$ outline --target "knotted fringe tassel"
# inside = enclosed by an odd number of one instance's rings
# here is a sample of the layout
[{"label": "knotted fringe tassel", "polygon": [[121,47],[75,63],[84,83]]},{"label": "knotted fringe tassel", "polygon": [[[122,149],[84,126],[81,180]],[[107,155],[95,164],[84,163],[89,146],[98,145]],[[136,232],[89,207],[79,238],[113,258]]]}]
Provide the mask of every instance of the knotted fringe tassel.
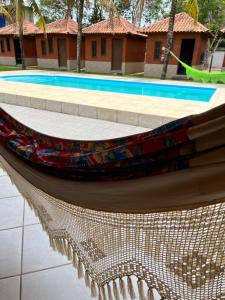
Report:
[{"label": "knotted fringe tassel", "polygon": [[57,248],[56,241],[53,237],[52,242],[52,247],[54,251],[57,251]]},{"label": "knotted fringe tassel", "polygon": [[63,252],[62,247],[61,238],[57,238],[55,241],[56,247],[58,251],[62,254],[62,250]]},{"label": "knotted fringe tassel", "polygon": [[85,272],[85,282],[86,286],[90,288],[91,286],[91,280],[87,270]]},{"label": "knotted fringe tassel", "polygon": [[78,268],[78,257],[76,253],[74,251],[73,258],[73,266],[76,268]]},{"label": "knotted fringe tassel", "polygon": [[83,264],[80,259],[78,262],[78,269],[77,267],[78,275],[78,279],[80,279],[84,277],[84,269]]},{"label": "knotted fringe tassel", "polygon": [[99,287],[99,295],[98,300],[105,300],[103,293],[103,288],[101,287]]},{"label": "knotted fringe tassel", "polygon": [[128,298],[126,296],[126,291],[124,282],[123,278],[119,278],[120,295],[121,294],[123,298],[124,299]]},{"label": "knotted fringe tassel", "polygon": [[97,297],[97,290],[96,285],[94,280],[92,280],[91,283],[91,297]]},{"label": "knotted fringe tassel", "polygon": [[67,253],[67,241],[64,239],[62,239],[63,255],[65,255],[66,257]]},{"label": "knotted fringe tassel", "polygon": [[72,261],[73,261],[73,249],[71,245],[69,244],[68,243],[68,248],[67,255],[69,260]]},{"label": "knotted fringe tassel", "polygon": [[143,282],[144,284],[143,280],[141,280],[139,279],[137,283],[138,287],[139,297],[140,300],[146,300],[144,292],[144,286]]},{"label": "knotted fringe tassel", "polygon": [[149,287],[147,294],[147,300],[154,300],[154,295],[153,290]]},{"label": "knotted fringe tassel", "polygon": [[117,287],[117,283],[114,279],[113,284],[113,288],[114,296],[115,300],[120,300],[118,286]]},{"label": "knotted fringe tassel", "polygon": [[113,300],[112,294],[111,287],[109,283],[107,283],[108,297],[109,300]]},{"label": "knotted fringe tassel", "polygon": [[132,281],[129,275],[127,278],[127,282],[128,292],[130,296],[130,297],[132,300],[136,298],[136,297],[133,286]]}]

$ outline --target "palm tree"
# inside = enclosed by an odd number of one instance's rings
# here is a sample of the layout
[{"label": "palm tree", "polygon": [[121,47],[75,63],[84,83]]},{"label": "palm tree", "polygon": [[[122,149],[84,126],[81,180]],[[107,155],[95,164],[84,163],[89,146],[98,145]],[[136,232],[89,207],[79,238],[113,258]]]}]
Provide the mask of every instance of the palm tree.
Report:
[{"label": "palm tree", "polygon": [[[176,12],[177,0],[172,0],[170,14],[169,20],[169,24],[167,38],[167,46],[165,50],[165,54],[162,72],[161,74],[161,78],[163,81],[166,77],[169,59],[170,57],[170,51],[172,51],[173,45],[173,34],[175,18]],[[197,0],[187,0],[186,7],[186,11],[193,17],[196,22],[198,18],[198,4]]]},{"label": "palm tree", "polygon": [[78,6],[77,21],[78,25],[77,38],[77,72],[80,73],[81,67],[81,56],[82,38],[82,32],[83,22],[84,4],[84,0],[78,0]]},{"label": "palm tree", "polygon": [[25,70],[26,68],[25,58],[24,51],[24,36],[23,27],[25,16],[25,12],[27,8],[31,10],[38,18],[38,22],[37,23],[39,27],[43,30],[44,33],[45,29],[45,22],[37,3],[35,0],[29,0],[27,7],[24,0],[10,0],[10,6],[13,13],[14,11],[14,16],[13,16],[17,24],[18,31],[20,43],[21,53],[22,69]]},{"label": "palm tree", "polygon": [[176,12],[177,0],[172,0],[170,14],[169,20],[169,24],[167,38],[167,46],[165,50],[165,54],[161,78],[163,81],[166,77],[168,65],[170,55],[169,51],[172,50],[173,42],[173,34],[175,18]]}]

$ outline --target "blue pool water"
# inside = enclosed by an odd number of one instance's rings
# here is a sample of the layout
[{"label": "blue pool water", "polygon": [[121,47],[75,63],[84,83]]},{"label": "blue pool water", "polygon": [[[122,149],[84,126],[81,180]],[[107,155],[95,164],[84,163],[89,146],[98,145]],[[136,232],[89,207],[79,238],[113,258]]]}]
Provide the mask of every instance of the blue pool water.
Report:
[{"label": "blue pool water", "polygon": [[6,81],[12,81],[17,82],[56,86],[72,88],[77,88],[89,90],[95,90],[99,91],[120,93],[140,95],[162,97],[167,98],[189,100],[205,102],[209,102],[211,98],[216,90],[215,88],[210,88],[189,86],[173,85],[153,83],[138,82],[132,81],[112,80],[106,79],[86,78],[67,76],[36,75],[16,75],[12,76],[4,76],[0,77],[2,79]]}]

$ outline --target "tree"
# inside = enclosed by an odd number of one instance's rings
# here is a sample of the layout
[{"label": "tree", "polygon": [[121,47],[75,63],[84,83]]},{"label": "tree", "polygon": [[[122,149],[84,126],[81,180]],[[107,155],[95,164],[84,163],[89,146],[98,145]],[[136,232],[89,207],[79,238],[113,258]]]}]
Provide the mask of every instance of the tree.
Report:
[{"label": "tree", "polygon": [[26,5],[24,0],[11,0],[9,4],[9,8],[11,17],[16,21],[19,36],[21,52],[22,69],[25,70],[26,68],[25,58],[24,51],[24,43],[23,28],[23,24],[24,22],[26,9],[30,9],[33,13],[35,15],[39,18],[37,23],[40,28],[44,31],[45,31],[45,22],[43,17],[38,6],[38,5],[35,0],[30,0],[28,1],[28,5]]},{"label": "tree", "polygon": [[171,9],[170,11],[169,24],[167,38],[167,47],[166,47],[164,60],[162,72],[161,77],[161,78],[163,81],[166,77],[167,71],[169,59],[170,57],[170,52],[168,51],[172,50],[173,42],[173,33],[175,18],[176,12],[176,8],[177,0],[172,0]]},{"label": "tree", "polygon": [[98,22],[104,20],[103,11],[102,7],[99,4],[97,0],[94,0],[93,12],[92,13],[88,18],[89,24],[93,24]]},{"label": "tree", "polygon": [[[173,34],[175,18],[176,13],[177,9],[177,0],[172,0],[170,14],[169,20],[169,24],[167,38],[167,46],[165,50],[165,54],[162,71],[161,78],[163,81],[166,77],[167,71],[170,55],[170,51],[172,51],[173,45]],[[187,0],[186,3],[186,11],[193,17],[196,22],[198,18],[199,9],[198,11],[198,4],[197,0]]]},{"label": "tree", "polygon": [[43,16],[47,23],[48,23],[64,18],[67,12],[67,0],[40,0],[40,9]]}]

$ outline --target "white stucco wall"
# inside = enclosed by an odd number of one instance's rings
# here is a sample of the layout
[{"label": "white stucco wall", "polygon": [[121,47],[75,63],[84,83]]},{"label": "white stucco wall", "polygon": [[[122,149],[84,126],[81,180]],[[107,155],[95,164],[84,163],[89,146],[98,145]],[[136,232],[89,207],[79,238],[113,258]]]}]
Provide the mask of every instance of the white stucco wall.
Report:
[{"label": "white stucco wall", "polygon": [[124,74],[128,74],[135,73],[144,72],[144,62],[128,62],[124,63],[123,61],[122,66],[122,73]]},{"label": "white stucco wall", "polygon": [[[222,68],[224,59],[225,51],[225,49],[221,50],[223,49],[216,51],[213,55],[212,69],[213,68],[218,68],[218,69]],[[210,62],[209,63],[210,65]]]},{"label": "white stucco wall", "polygon": [[37,61],[37,63],[38,67],[45,68],[53,68],[58,69],[59,67],[58,60],[56,59],[42,59],[38,58]]},{"label": "white stucco wall", "polygon": [[16,65],[16,62],[15,57],[1,57],[0,55],[0,65]]},{"label": "white stucco wall", "polygon": [[111,72],[111,62],[94,61],[87,61],[86,59],[85,63],[85,67],[87,72],[102,73],[107,73]]},{"label": "white stucco wall", "polygon": [[[160,78],[162,72],[163,64],[145,64],[144,69],[144,76],[146,76],[156,78]],[[176,65],[168,65],[167,74],[167,78],[171,78],[177,75],[177,70],[178,66]]]}]

